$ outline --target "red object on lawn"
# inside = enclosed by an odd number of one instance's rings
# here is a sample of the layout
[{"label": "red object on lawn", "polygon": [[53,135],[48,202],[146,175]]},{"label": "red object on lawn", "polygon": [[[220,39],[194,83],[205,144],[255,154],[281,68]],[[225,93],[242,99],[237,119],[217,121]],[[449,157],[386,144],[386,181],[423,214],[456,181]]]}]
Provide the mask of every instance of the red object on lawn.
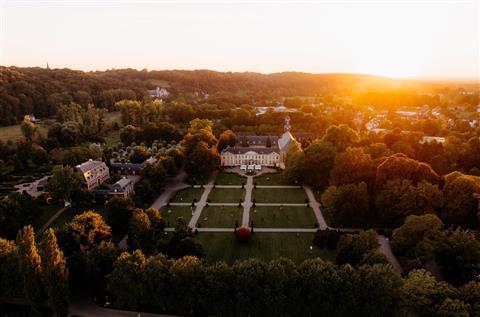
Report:
[{"label": "red object on lawn", "polygon": [[247,227],[241,227],[236,229],[236,235],[237,241],[242,242],[247,242],[250,240],[251,236],[251,229]]}]

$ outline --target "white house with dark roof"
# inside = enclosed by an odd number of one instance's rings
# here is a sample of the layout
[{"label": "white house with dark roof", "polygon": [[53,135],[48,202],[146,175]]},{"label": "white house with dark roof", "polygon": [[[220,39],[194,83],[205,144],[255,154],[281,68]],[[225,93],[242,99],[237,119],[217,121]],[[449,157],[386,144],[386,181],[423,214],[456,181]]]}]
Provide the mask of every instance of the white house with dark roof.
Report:
[{"label": "white house with dark roof", "polygon": [[154,98],[161,99],[166,97],[170,94],[166,88],[160,87],[157,86],[156,89],[152,90],[147,90],[148,95]]},{"label": "white house with dark roof", "polygon": [[[285,120],[284,132],[280,137],[264,136],[250,136],[248,139],[245,135],[245,138],[250,146],[240,146],[228,147],[221,152],[221,166],[261,165],[263,166],[285,168],[285,162],[286,154],[291,143],[295,139],[290,132],[290,120],[288,115]],[[270,139],[271,143],[270,147],[266,146],[266,139]]]},{"label": "white house with dark roof", "polygon": [[127,198],[133,193],[134,189],[134,185],[131,179],[129,179],[125,177],[124,177],[112,185],[110,189],[109,196],[111,198],[116,197]]},{"label": "white house with dark roof", "polygon": [[89,160],[76,166],[77,171],[81,174],[84,180],[86,186],[89,191],[91,191],[110,178],[109,169],[103,161],[93,160]]}]

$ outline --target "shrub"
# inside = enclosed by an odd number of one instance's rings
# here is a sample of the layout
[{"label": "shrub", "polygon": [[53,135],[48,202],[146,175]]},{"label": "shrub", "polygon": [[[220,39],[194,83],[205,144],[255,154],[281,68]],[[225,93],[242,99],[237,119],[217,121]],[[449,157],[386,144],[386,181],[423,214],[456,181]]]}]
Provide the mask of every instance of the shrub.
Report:
[{"label": "shrub", "polygon": [[330,229],[326,228],[328,229],[322,230],[318,230],[315,234],[313,241],[313,245],[314,244],[320,248],[325,248],[331,250],[336,249],[338,243],[340,239],[341,234],[339,231]]},{"label": "shrub", "polygon": [[249,241],[251,237],[251,231],[249,228],[245,227],[241,227],[237,229],[236,230],[235,232],[237,240],[238,241],[242,243],[245,243]]}]

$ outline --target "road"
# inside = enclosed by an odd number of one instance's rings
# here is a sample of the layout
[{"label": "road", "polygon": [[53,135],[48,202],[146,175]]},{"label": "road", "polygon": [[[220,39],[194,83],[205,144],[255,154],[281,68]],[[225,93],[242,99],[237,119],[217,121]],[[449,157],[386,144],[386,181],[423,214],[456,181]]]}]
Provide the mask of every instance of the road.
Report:
[{"label": "road", "polygon": [[177,317],[172,315],[157,314],[123,310],[111,309],[101,307],[96,305],[90,298],[86,297],[74,297],[69,306],[69,316],[94,317]]},{"label": "road", "polygon": [[210,193],[213,187],[213,181],[212,179],[205,187],[204,191],[201,196],[200,200],[195,204],[196,208],[188,225],[191,229],[195,228],[199,218],[203,209],[207,203],[208,196]]},{"label": "road", "polygon": [[393,253],[390,246],[388,238],[382,235],[378,235],[378,240],[380,244],[380,251],[382,252],[393,267],[398,273],[402,273],[403,271],[402,267]]},{"label": "road", "polygon": [[[188,187],[189,185],[185,183],[186,173],[183,171],[179,173],[179,174],[172,178],[170,178],[165,186],[165,190],[162,193],[154,202],[151,207],[159,209],[167,204],[170,199],[177,191]],[[127,242],[128,236],[127,234],[119,243],[119,248],[122,250],[127,250],[128,248]]]},{"label": "road", "polygon": [[38,233],[42,233],[43,232],[59,217],[63,212],[69,208],[70,207],[63,207],[52,216],[39,230]]}]

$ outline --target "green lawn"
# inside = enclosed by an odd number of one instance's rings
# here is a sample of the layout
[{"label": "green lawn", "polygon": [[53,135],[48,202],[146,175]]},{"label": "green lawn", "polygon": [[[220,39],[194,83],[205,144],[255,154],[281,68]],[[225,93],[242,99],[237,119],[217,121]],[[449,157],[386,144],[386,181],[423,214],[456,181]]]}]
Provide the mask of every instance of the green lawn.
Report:
[{"label": "green lawn", "polygon": [[268,174],[263,174],[259,176],[254,177],[253,181],[258,185],[292,185],[285,180],[282,173],[266,173]]},{"label": "green lawn", "polygon": [[235,173],[229,173],[222,172],[218,173],[215,180],[216,184],[221,185],[240,185],[245,184],[247,179]]},{"label": "green lawn", "polygon": [[240,199],[244,200],[245,194],[245,190],[240,188],[216,188],[212,189],[208,197],[212,203],[238,203]]},{"label": "green lawn", "polygon": [[239,207],[225,206],[227,207],[215,206],[204,207],[197,223],[203,228],[209,228],[207,227],[215,228],[234,228],[236,220],[241,225],[242,221],[243,208]]},{"label": "green lawn", "polygon": [[58,204],[50,205],[44,204],[46,205],[40,204],[37,208],[39,212],[39,216],[37,219],[37,224],[35,227],[36,229],[40,229],[52,216],[60,210],[63,206]]},{"label": "green lawn", "polygon": [[[23,135],[20,128],[20,124],[15,125],[5,126],[0,126],[0,140],[4,141],[13,140],[11,141],[16,141],[22,138],[24,136]],[[38,130],[42,136],[46,136],[48,131],[49,125],[45,124],[37,124]]]},{"label": "green lawn", "polygon": [[65,210],[64,211],[51,225],[51,227],[59,229],[63,227],[64,224],[72,220],[76,214],[75,210],[71,209],[73,208],[69,208]]},{"label": "green lawn", "polygon": [[188,188],[178,191],[174,196],[172,201],[175,202],[191,203],[195,199],[199,200],[205,189],[203,188]]},{"label": "green lawn", "polygon": [[192,216],[192,210],[190,206],[165,206],[161,208],[161,214],[162,218],[166,220],[168,226],[174,227],[176,221],[178,217],[183,217],[187,223],[189,222]]},{"label": "green lawn", "polygon": [[258,188],[253,190],[253,195],[252,200],[255,199],[257,203],[305,203],[305,199],[307,198],[305,191],[301,188],[273,188],[275,189],[267,188]]},{"label": "green lawn", "polygon": [[120,124],[122,122],[121,117],[121,112],[119,111],[115,111],[111,112],[107,112],[105,115],[104,119],[105,123],[110,124],[116,122]]},{"label": "green lawn", "polygon": [[[334,262],[335,258],[335,252],[318,248],[312,245],[313,233],[255,233],[250,241],[245,244],[238,243],[233,233],[213,233],[201,232],[195,238],[201,243],[205,250],[207,262],[224,261],[231,264],[237,260],[244,260],[250,258],[258,258],[264,260],[270,260],[281,257],[286,257],[299,264],[306,259],[316,257],[320,257],[326,260]],[[310,251],[310,246],[314,247]]]},{"label": "green lawn", "polygon": [[314,228],[315,223],[317,222],[313,211],[310,207],[296,207],[284,206],[282,207],[258,206],[250,209],[250,218],[254,223],[255,227],[278,228]]}]

